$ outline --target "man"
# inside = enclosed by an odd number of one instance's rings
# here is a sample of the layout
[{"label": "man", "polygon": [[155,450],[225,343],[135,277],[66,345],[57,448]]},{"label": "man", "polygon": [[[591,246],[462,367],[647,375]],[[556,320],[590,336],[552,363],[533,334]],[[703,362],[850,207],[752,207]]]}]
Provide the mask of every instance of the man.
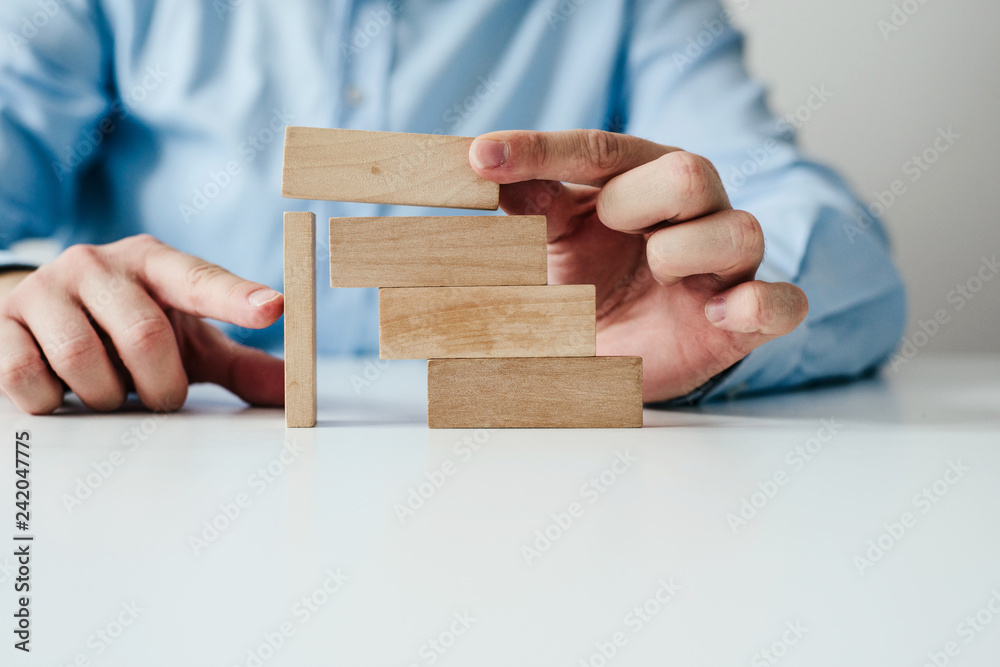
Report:
[{"label": "man", "polygon": [[[422,0],[384,2],[231,0],[164,2],[149,0],[16,0],[0,10],[8,47],[0,55],[0,244],[36,236],[56,237],[69,246],[55,261],[33,270],[12,254],[0,255],[0,387],[23,411],[48,414],[62,404],[64,383],[94,410],[115,410],[132,390],[152,409],[178,409],[191,382],[218,382],[254,405],[282,402],[282,362],[259,350],[279,345],[281,211],[305,208],[326,216],[426,214],[429,210],[283,200],[278,196],[284,124],[475,135],[469,161],[480,175],[501,184],[501,206],[508,213],[540,213],[548,216],[550,283],[595,283],[598,297],[598,353],[643,356],[645,400],[691,402],[862,374],[887,358],[904,321],[903,290],[880,226],[868,217],[835,174],[800,157],[789,125],[766,111],[763,89],[743,71],[741,39],[716,0]],[[321,290],[318,308],[321,353],[370,353],[375,351],[375,297],[371,290]],[[227,322],[236,343],[200,318]]]}]

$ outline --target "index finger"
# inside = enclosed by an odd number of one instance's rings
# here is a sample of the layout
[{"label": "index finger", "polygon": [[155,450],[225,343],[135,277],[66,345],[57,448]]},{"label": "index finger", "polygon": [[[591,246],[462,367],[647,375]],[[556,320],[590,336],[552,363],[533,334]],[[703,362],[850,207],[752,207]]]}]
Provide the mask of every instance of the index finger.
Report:
[{"label": "index finger", "polygon": [[263,284],[243,279],[218,266],[173,248],[145,235],[118,242],[132,246],[124,248],[128,263],[133,272],[159,302],[195,316],[211,318],[249,328],[263,328],[275,322],[283,313],[283,300],[281,294]]},{"label": "index finger", "polygon": [[596,130],[571,130],[552,132],[516,131],[502,131],[485,134],[476,138],[470,147],[470,163],[479,175],[494,182],[505,184],[540,179],[566,182],[600,187],[616,176],[679,149],[658,144],[633,136]]}]

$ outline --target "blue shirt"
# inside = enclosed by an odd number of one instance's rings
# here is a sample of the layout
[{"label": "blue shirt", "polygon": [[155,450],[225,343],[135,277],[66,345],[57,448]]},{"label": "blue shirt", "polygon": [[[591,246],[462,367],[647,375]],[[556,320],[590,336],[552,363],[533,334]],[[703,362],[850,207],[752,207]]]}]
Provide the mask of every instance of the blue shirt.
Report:
[{"label": "blue shirt", "polygon": [[[718,167],[735,207],[753,212],[764,229],[768,253],[758,275],[762,280],[795,282],[807,293],[812,308],[799,329],[754,351],[709,392],[709,398],[795,385],[824,378],[855,376],[885,360],[899,339],[904,320],[903,286],[888,254],[885,232],[833,172],[801,156],[793,137],[794,118],[780,119],[768,112],[763,87],[746,75],[741,38],[717,0],[270,0],[3,0],[0,20],[0,263],[18,260],[2,250],[23,237],[56,237],[63,243],[102,243],[143,231],[249,279],[282,288],[282,211],[311,209],[321,221],[330,216],[430,214],[427,209],[281,199],[282,129],[286,124],[474,136],[491,130],[597,128],[621,131],[704,155]],[[318,344],[324,353],[375,353],[378,344],[375,291],[324,288],[329,262],[324,234],[318,234]],[[281,326],[261,331],[229,330],[238,340],[280,350]],[[823,89],[804,92],[803,104],[822,105]]]}]

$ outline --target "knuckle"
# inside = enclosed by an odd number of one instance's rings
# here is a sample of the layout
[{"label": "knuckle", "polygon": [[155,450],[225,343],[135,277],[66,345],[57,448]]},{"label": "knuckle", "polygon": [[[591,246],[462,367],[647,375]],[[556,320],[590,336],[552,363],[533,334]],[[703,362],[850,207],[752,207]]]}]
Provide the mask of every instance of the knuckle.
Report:
[{"label": "knuckle", "polygon": [[132,242],[139,245],[160,245],[160,241],[155,237],[148,233],[142,233],[129,237]]},{"label": "knuckle", "polygon": [[610,185],[601,189],[596,198],[595,207],[595,211],[599,220],[612,227],[618,227],[619,221],[616,212],[622,210],[622,205],[620,193],[620,188],[612,187]]},{"label": "knuckle", "polygon": [[646,259],[651,273],[660,283],[669,284],[677,282],[681,277],[674,256],[668,251],[669,247],[658,234],[654,234],[647,243],[646,250]]},{"label": "knuckle", "polygon": [[764,257],[765,243],[762,229],[756,217],[746,211],[736,210],[731,213],[731,223],[729,227],[733,249],[737,255],[751,258],[759,262]]},{"label": "knuckle", "polygon": [[173,338],[173,330],[165,315],[147,312],[137,314],[134,322],[130,323],[122,332],[122,344],[130,350],[141,356],[154,355],[161,351],[164,345],[169,343]]},{"label": "knuckle", "polygon": [[16,352],[0,358],[0,386],[9,391],[16,391],[30,385],[47,372],[47,367],[40,357],[29,352]]},{"label": "knuckle", "polygon": [[527,132],[523,138],[524,144],[523,149],[531,158],[531,163],[536,167],[547,163],[549,159],[549,150],[548,141],[543,133],[539,132]]},{"label": "knuckle", "polygon": [[623,143],[618,135],[609,132],[598,130],[585,130],[582,135],[583,148],[595,167],[601,171],[614,171],[622,165],[626,157],[626,152]]},{"label": "knuckle", "polygon": [[810,308],[809,300],[807,294],[799,287],[792,285],[790,286],[794,288],[793,292],[796,303],[797,313],[800,318],[800,320],[806,317]]},{"label": "knuckle", "polygon": [[127,239],[130,250],[140,255],[144,256],[149,253],[156,252],[166,248],[165,244],[149,233],[140,233]]},{"label": "knuckle", "polygon": [[197,293],[204,289],[206,285],[225,273],[223,269],[217,265],[206,262],[200,261],[193,264],[185,273],[184,280],[187,287],[195,293]]},{"label": "knuckle", "polygon": [[31,303],[36,300],[40,289],[46,289],[50,279],[47,267],[43,266],[29,274],[14,287],[0,302],[0,316],[9,317],[24,310],[22,305]]},{"label": "knuckle", "polygon": [[63,262],[85,271],[90,271],[99,267],[103,268],[104,264],[102,255],[100,250],[97,246],[89,244],[77,244],[68,247],[61,255]]},{"label": "knuckle", "polygon": [[76,374],[88,369],[92,365],[95,352],[99,343],[94,336],[90,336],[85,333],[78,333],[65,336],[53,341],[50,345],[46,346],[46,356],[53,367],[61,373]]},{"label": "knuckle", "polygon": [[161,242],[149,233],[142,233],[135,235],[126,237],[108,245],[109,249],[113,250],[119,262],[130,258],[143,257],[148,253],[163,246]]},{"label": "knuckle", "polygon": [[114,244],[127,247],[144,249],[161,245],[159,241],[155,237],[148,233],[142,233],[126,237]]},{"label": "knuckle", "polygon": [[751,288],[747,294],[747,312],[750,316],[755,324],[757,330],[768,330],[773,323],[775,314],[774,310],[770,305],[770,300],[766,292],[762,283],[753,283]]},{"label": "knuckle", "polygon": [[679,196],[686,200],[700,197],[709,189],[714,172],[714,168],[704,158],[685,151],[678,151],[664,155],[664,160],[668,181]]},{"label": "knuckle", "polygon": [[87,308],[92,315],[99,313],[118,301],[126,294],[131,276],[115,272],[110,272],[106,275],[101,277],[101,280],[96,280],[91,283],[91,289],[86,291],[85,299]]}]

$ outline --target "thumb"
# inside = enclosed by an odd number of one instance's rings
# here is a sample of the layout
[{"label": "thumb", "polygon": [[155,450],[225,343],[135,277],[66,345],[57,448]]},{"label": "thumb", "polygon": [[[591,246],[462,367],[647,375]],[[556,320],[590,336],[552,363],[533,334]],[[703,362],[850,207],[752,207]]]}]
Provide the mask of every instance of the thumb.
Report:
[{"label": "thumb", "polygon": [[633,136],[596,130],[571,130],[551,132],[519,131],[497,131],[477,137],[470,147],[470,164],[480,176],[497,183],[506,184],[532,180],[551,180],[600,187],[616,176],[654,160],[678,149],[653,143]]},{"label": "thumb", "polygon": [[228,338],[222,331],[202,320],[178,311],[172,311],[171,315],[177,335],[184,365],[191,383],[207,382],[220,385],[248,403],[257,406],[284,406],[284,361],[257,349],[242,345]]},{"label": "thumb", "polygon": [[750,350],[770,340],[790,333],[805,319],[809,308],[807,296],[799,287],[788,283],[769,283],[757,280],[742,283],[710,299],[705,308],[705,315],[715,327],[736,334]]}]

